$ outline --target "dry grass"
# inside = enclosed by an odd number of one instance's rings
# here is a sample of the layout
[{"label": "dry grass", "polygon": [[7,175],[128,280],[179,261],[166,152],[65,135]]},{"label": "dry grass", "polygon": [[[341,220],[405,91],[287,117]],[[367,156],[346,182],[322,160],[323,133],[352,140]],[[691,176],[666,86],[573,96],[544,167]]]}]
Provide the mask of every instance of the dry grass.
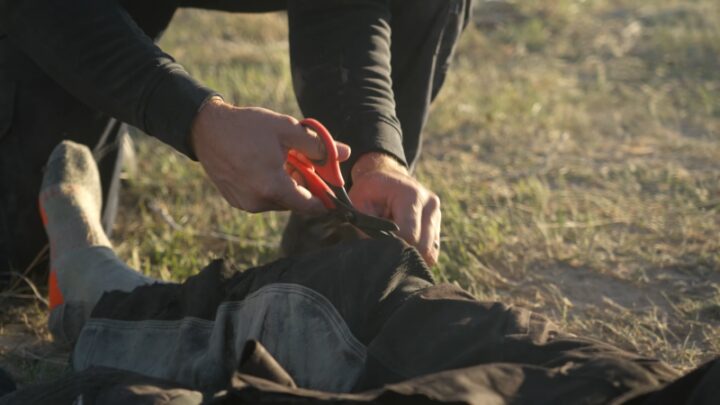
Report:
[{"label": "dry grass", "polygon": [[[515,302],[548,313],[570,330],[600,338],[686,368],[718,353],[720,314],[720,90],[720,6],[710,2],[637,2],[625,1],[551,2],[527,2],[515,22],[490,32],[469,31],[461,47],[453,75],[436,106],[428,131],[431,137],[419,175],[443,195],[446,254],[439,275],[463,285],[481,297]],[[433,173],[454,173],[440,177]]]},{"label": "dry grass", "polygon": [[[435,271],[437,278],[462,285],[482,299],[500,300],[537,309],[575,333],[602,339],[688,369],[720,352],[720,6],[715,0],[622,0],[550,1],[533,0],[506,9],[482,1],[474,22],[462,39],[449,79],[434,107],[427,130],[427,142],[417,175],[441,196],[443,203],[443,256]],[[225,256],[242,268],[276,258],[285,215],[277,213],[252,216],[231,209],[204,178],[198,166],[152,140],[137,135],[138,170],[128,177],[114,238],[120,254],[133,266],[162,279],[182,279],[202,267],[210,258]],[[197,11],[181,11],[163,41],[163,46],[200,78],[240,105],[261,105],[298,116],[288,70],[285,17],[281,14],[243,16]]]}]

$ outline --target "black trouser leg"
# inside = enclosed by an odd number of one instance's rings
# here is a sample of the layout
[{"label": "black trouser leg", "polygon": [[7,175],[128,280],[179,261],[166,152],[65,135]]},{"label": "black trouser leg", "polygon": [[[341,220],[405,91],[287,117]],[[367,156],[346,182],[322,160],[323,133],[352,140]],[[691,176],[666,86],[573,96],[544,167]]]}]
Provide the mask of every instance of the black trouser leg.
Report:
[{"label": "black trouser leg", "polygon": [[438,93],[445,79],[451,57],[458,39],[469,20],[472,7],[472,0],[426,0],[418,1],[394,0],[391,7],[392,11],[391,27],[392,31],[391,56],[393,90],[396,103],[396,112],[403,131],[403,147],[408,164],[413,168],[421,151],[422,141],[422,131],[427,119],[430,105]]},{"label": "black trouser leg", "polygon": [[[24,54],[10,45],[6,39],[0,42],[0,59],[4,68],[1,73],[12,91],[11,105],[2,107],[11,109],[9,128],[0,141],[0,274],[12,268],[18,271],[24,270],[47,242],[39,214],[37,201],[45,163],[52,149],[64,139],[69,139],[92,147],[106,126],[108,118],[81,104],[54,82]],[[111,183],[107,179],[108,167],[114,167],[115,154],[110,153],[100,164],[103,177],[103,185]]]},{"label": "black trouser leg", "polygon": [[[37,201],[45,163],[52,149],[63,140],[71,140],[93,148],[110,121],[108,116],[82,103],[60,86],[20,50],[14,47],[6,37],[0,40],[0,81],[1,87],[0,104],[0,289],[10,270],[23,271],[48,242],[40,219]],[[125,5],[148,35],[156,38],[167,25],[175,9],[174,4],[153,2],[146,5],[139,1],[130,1]],[[113,181],[117,150],[112,150],[120,126],[116,124],[111,130],[108,140],[111,149],[99,163],[104,200]],[[43,268],[45,263],[39,263],[39,268]]]}]

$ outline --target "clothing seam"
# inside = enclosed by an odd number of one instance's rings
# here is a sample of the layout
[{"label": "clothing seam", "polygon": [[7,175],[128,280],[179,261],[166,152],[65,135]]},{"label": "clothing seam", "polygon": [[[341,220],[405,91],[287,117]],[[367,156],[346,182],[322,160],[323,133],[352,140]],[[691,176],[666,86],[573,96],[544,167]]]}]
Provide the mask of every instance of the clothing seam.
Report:
[{"label": "clothing seam", "polygon": [[[227,313],[233,309],[243,307],[253,300],[257,299],[266,294],[279,293],[294,294],[308,299],[317,304],[315,307],[319,309],[326,321],[330,323],[333,329],[353,352],[357,356],[362,359],[366,359],[368,350],[352,333],[344,319],[331,302],[321,294],[305,286],[294,283],[273,283],[260,288],[239,301],[228,301],[219,305],[215,314]],[[144,329],[165,330],[177,329],[179,325],[196,325],[204,329],[213,329],[216,321],[187,316],[180,319],[170,320],[124,320],[108,318],[92,318],[88,320],[84,328],[94,330],[103,326],[118,330]],[[338,318],[343,321],[339,323]]]},{"label": "clothing seam", "polygon": [[[372,350],[372,341],[371,344],[367,346],[367,356],[371,356],[383,366],[392,372],[405,378],[409,378],[413,374],[405,371],[405,368],[400,366],[395,362],[391,360],[386,356],[382,355],[383,353],[379,353],[375,350]],[[405,304],[411,299],[419,295],[424,291],[434,286],[429,286],[418,290],[412,293],[406,297],[402,300],[401,304]],[[396,306],[399,308],[401,305]]]}]

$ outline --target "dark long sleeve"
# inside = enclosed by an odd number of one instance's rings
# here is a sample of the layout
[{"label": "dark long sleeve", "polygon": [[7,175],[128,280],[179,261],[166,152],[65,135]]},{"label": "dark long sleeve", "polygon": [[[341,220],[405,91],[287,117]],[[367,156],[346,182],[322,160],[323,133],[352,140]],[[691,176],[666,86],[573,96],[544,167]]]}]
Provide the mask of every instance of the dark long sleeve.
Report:
[{"label": "dark long sleeve", "polygon": [[336,139],[349,144],[352,148],[352,156],[345,168],[346,172],[361,154],[374,151],[381,151],[389,154],[406,164],[402,143],[402,133],[399,121],[396,117],[390,70],[390,14],[388,1],[364,0],[297,0],[288,2],[291,64],[296,95],[303,113],[307,117],[317,118],[326,125]]},{"label": "dark long sleeve", "polygon": [[169,144],[184,154],[192,155],[188,137],[193,120],[199,108],[214,92],[198,83],[170,56],[157,47],[115,0],[0,0],[0,28],[12,43],[28,55],[51,77],[69,92],[84,103],[118,119],[137,127]]}]

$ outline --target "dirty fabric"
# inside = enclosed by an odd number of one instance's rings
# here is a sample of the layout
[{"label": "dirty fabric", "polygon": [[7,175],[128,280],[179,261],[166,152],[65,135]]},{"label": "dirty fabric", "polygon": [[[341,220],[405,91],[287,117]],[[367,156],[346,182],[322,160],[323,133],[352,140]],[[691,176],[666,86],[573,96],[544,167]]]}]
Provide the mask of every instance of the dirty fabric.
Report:
[{"label": "dirty fabric", "polygon": [[242,272],[232,272],[218,260],[184,283],[142,286],[131,292],[106,292],[80,335],[73,354],[73,365],[78,373],[67,383],[22,390],[5,400],[9,403],[41,403],[51,390],[59,398],[92,398],[111,389],[134,393],[139,383],[164,393],[172,387],[186,403],[280,403],[306,400],[311,403],[376,403],[551,404],[664,403],[663,398],[695,399],[687,403],[705,404],[717,393],[716,384],[707,383],[720,373],[712,363],[677,381],[679,374],[664,363],[626,352],[607,344],[565,334],[540,315],[496,302],[480,302],[456,286],[435,283],[416,251],[397,241],[361,241],[346,243],[304,257],[282,260]]}]

